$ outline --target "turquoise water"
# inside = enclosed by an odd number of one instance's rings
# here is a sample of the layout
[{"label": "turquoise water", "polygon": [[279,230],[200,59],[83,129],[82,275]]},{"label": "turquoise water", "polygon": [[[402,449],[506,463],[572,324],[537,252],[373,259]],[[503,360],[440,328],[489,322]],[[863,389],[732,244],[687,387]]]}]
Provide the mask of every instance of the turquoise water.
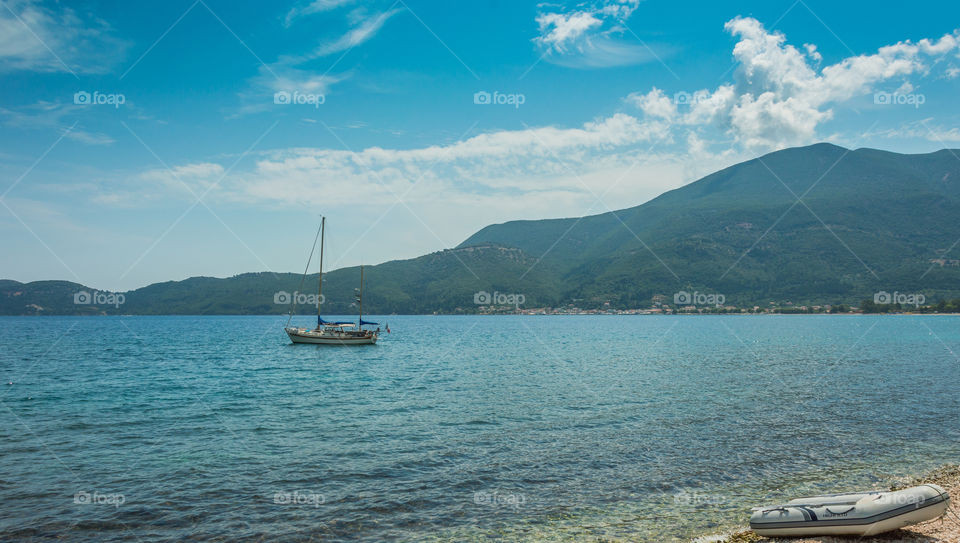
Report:
[{"label": "turquoise water", "polygon": [[709,316],[415,317],[385,317],[392,330],[377,346],[345,348],[289,344],[279,317],[172,317],[0,318],[0,414],[0,540],[178,541],[184,539],[318,541],[574,541],[589,537],[633,541],[672,541],[746,522],[749,506],[795,494],[869,486],[960,459],[960,316]]}]

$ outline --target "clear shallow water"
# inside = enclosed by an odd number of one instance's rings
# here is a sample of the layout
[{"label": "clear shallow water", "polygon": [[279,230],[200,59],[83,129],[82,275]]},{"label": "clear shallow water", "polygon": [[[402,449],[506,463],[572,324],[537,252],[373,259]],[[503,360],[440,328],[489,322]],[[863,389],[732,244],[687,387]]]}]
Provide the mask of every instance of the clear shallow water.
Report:
[{"label": "clear shallow water", "polygon": [[559,317],[423,317],[386,317],[393,331],[374,347],[337,348],[288,344],[279,317],[202,317],[0,318],[0,540],[246,540],[401,541],[580,540],[587,537],[641,541],[679,540],[746,522],[749,506],[799,493],[863,487],[960,459],[960,359],[960,317],[857,316]]}]

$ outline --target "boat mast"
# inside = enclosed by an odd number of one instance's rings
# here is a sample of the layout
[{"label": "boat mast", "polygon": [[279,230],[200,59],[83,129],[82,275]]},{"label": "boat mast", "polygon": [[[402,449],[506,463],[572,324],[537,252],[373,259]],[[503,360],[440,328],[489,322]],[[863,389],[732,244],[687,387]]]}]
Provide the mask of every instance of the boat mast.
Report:
[{"label": "boat mast", "polygon": [[325,217],[321,217],[321,239],[319,264],[318,287],[317,310],[318,323],[318,328],[320,328],[321,313],[322,291],[323,256],[324,248],[325,221]]},{"label": "boat mast", "polygon": [[363,285],[363,266],[361,263],[360,270],[360,292],[357,301],[358,301],[359,317],[359,325],[362,330],[362,322],[363,324],[362,315],[362,307]]},{"label": "boat mast", "polygon": [[[298,287],[297,292],[302,291],[306,278],[309,272],[309,267],[312,262],[312,258],[316,248],[317,240],[321,235],[323,231],[323,220],[321,226],[318,230],[313,243],[311,249],[307,262]],[[297,309],[297,296],[293,296],[293,301],[287,323],[284,327],[288,327]],[[318,312],[318,318],[319,316],[319,310]]]}]

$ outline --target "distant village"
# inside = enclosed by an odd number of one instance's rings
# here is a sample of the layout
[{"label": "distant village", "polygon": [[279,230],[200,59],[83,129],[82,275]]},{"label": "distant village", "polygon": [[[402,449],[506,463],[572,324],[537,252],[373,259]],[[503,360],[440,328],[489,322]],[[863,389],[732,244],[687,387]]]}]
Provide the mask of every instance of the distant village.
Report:
[{"label": "distant village", "polygon": [[735,305],[707,306],[688,305],[682,306],[660,303],[647,308],[621,309],[611,307],[610,302],[605,302],[602,307],[590,309],[581,308],[572,304],[561,307],[549,307],[527,308],[508,306],[479,306],[477,313],[483,314],[559,315],[632,315],[683,314],[805,314],[822,313],[826,314],[849,313],[859,313],[861,308],[844,305],[794,305],[790,302],[779,305],[771,301],[769,306],[740,307]]}]

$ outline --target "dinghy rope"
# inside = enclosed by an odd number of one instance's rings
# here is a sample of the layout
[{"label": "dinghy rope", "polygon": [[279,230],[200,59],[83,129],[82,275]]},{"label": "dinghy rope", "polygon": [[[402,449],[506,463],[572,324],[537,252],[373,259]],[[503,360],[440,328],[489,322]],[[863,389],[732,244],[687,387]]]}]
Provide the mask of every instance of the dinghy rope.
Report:
[{"label": "dinghy rope", "polygon": [[[935,487],[930,487],[935,489],[939,493],[941,498],[945,498],[950,504],[941,516],[940,520],[947,519],[956,524],[960,527],[960,524],[956,521],[960,521],[960,516],[953,508],[954,504],[949,501],[950,499],[949,493],[945,491],[942,492]],[[951,519],[950,517],[951,513],[957,520]]]},{"label": "dinghy rope", "polygon": [[[917,524],[918,526],[928,524],[938,520],[942,523],[944,520],[948,520],[960,527],[960,516],[954,509],[954,505],[950,500],[950,496],[948,492],[939,490],[935,487],[930,485],[925,485],[930,487],[937,491],[941,498],[945,498],[950,505],[946,508],[943,514],[936,518],[923,522]],[[957,520],[949,517],[953,515]]]},{"label": "dinghy rope", "polygon": [[[959,515],[955,509],[954,511],[955,504],[950,503],[952,504],[946,509],[945,514],[941,517],[949,520],[955,524],[960,528],[960,513]],[[956,520],[950,518],[951,513]],[[947,495],[947,496],[949,500],[949,495]]]}]

